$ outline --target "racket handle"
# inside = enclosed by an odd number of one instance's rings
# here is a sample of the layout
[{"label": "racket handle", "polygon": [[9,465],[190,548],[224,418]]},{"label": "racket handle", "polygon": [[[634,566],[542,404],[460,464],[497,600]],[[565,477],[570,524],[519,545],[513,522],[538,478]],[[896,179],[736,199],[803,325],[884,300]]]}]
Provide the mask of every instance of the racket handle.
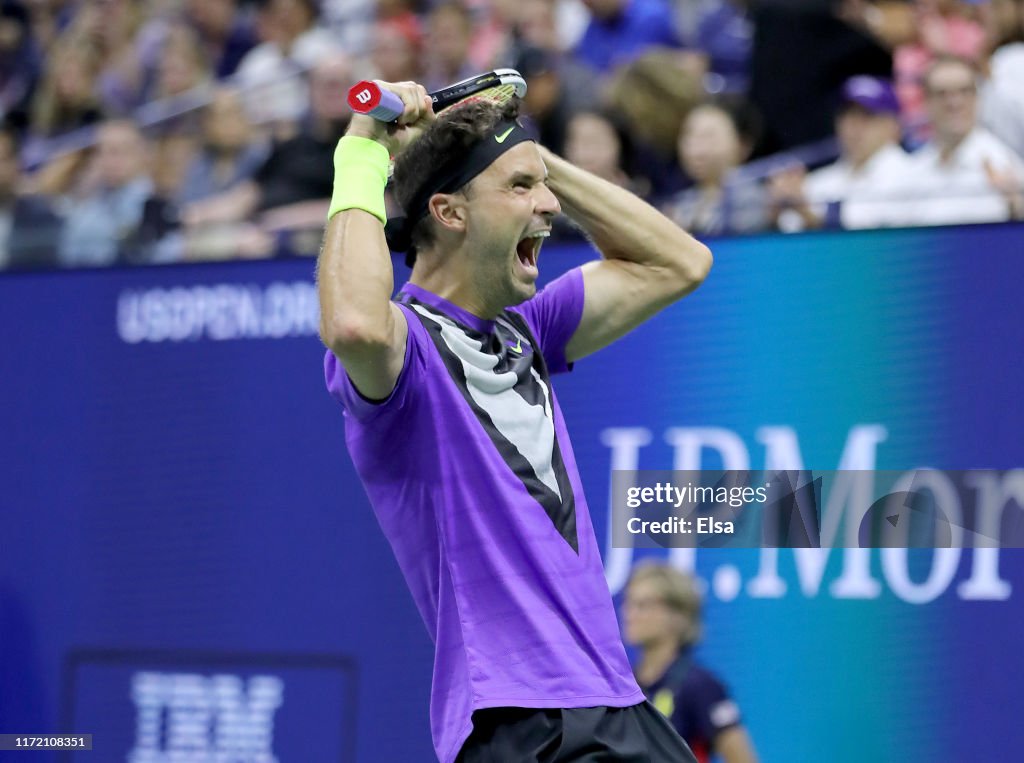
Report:
[{"label": "racket handle", "polygon": [[381,89],[374,81],[365,80],[358,83],[349,90],[347,102],[354,113],[367,115],[381,122],[391,122],[397,119],[404,111],[404,105],[400,97],[389,91]]}]

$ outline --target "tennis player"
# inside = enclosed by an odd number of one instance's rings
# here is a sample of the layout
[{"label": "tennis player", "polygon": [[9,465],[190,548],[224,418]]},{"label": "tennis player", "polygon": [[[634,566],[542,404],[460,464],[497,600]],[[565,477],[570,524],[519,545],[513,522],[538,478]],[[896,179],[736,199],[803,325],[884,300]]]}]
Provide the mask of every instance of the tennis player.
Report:
[{"label": "tennis player", "polygon": [[[403,99],[404,113],[392,127],[357,114],[335,153],[336,181],[318,272],[327,387],[345,408],[347,446],[436,648],[430,715],[433,741],[440,762],[617,761],[677,763],[695,760],[687,746],[637,686],[625,652],[576,464],[550,377],[610,343],[698,286],[711,267],[710,251],[640,199],[563,161],[534,142],[517,120],[517,103],[461,103],[435,119],[425,89],[416,83],[378,83]],[[537,290],[538,260],[544,238],[560,209],[577,222],[603,256]],[[384,195],[390,156],[395,156],[394,183],[407,220],[386,239]],[[389,242],[407,252],[413,275],[394,298]]]}]

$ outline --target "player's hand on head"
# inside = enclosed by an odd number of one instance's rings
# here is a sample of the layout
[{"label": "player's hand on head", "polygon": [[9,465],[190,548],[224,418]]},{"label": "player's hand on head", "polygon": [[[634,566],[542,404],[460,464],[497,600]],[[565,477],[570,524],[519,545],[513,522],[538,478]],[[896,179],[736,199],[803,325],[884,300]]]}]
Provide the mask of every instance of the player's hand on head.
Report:
[{"label": "player's hand on head", "polygon": [[387,123],[381,122],[366,115],[354,114],[348,131],[348,135],[356,135],[373,139],[385,145],[393,156],[398,154],[421,134],[424,130],[436,117],[433,111],[431,98],[423,86],[412,81],[395,83],[374,80],[381,89],[397,95],[403,101],[404,111],[395,122]]}]

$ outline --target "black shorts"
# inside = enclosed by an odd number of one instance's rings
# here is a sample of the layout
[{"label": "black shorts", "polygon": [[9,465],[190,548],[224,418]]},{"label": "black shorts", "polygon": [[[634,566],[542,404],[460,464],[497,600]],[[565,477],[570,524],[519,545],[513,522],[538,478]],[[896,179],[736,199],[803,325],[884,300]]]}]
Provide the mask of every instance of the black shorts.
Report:
[{"label": "black shorts", "polygon": [[648,700],[633,706],[622,708],[601,707],[561,709],[512,708],[506,707],[477,710],[473,715],[474,727],[455,763],[697,763],[692,752],[668,721]]}]

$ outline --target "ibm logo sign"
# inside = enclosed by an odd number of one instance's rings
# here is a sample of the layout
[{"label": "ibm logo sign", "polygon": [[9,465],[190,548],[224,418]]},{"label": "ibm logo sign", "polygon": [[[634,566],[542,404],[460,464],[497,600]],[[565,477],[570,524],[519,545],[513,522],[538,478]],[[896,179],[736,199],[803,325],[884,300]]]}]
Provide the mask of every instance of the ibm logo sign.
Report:
[{"label": "ibm logo sign", "polygon": [[268,675],[251,676],[246,683],[240,676],[222,674],[211,676],[188,673],[137,672],[133,677],[131,694],[136,708],[136,744],[127,757],[128,763],[279,763],[272,750],[274,714],[283,702],[284,683],[280,678]]}]

